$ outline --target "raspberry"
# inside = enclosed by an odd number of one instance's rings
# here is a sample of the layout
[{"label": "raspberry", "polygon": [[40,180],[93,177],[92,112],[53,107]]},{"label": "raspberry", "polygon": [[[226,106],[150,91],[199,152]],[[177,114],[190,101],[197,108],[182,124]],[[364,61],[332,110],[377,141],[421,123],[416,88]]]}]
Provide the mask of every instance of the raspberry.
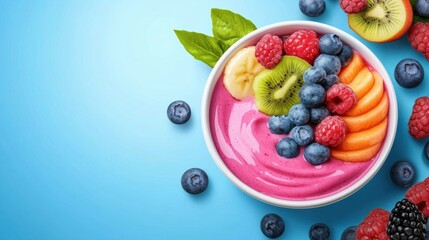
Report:
[{"label": "raspberry", "polygon": [[309,30],[300,30],[291,34],[284,42],[284,49],[286,54],[296,56],[306,61],[311,64],[313,64],[314,60],[320,54],[319,47],[319,40],[317,36],[316,32]]},{"label": "raspberry", "polygon": [[335,113],[339,115],[345,114],[349,109],[353,107],[357,100],[356,94],[354,92],[350,87],[342,83],[337,83],[339,84],[335,84],[327,90],[326,95],[326,104],[328,109],[333,113]]},{"label": "raspberry", "polygon": [[429,23],[416,22],[413,26],[412,26],[408,32],[408,39],[411,44],[412,47],[416,50],[423,54],[428,61],[429,59]]},{"label": "raspberry", "polygon": [[314,135],[315,135],[315,141],[325,146],[330,146],[334,147],[339,145],[344,139],[346,135],[347,131],[347,126],[345,122],[341,117],[337,116],[328,116],[320,122],[316,127]]},{"label": "raspberry", "polygon": [[371,211],[369,215],[365,218],[363,222],[360,223],[356,231],[356,235],[358,240],[371,240],[375,239],[382,240],[389,240],[387,233],[387,226],[389,219],[390,213],[386,210],[378,208]]},{"label": "raspberry", "polygon": [[414,138],[418,139],[422,139],[429,136],[429,97],[424,96],[417,99],[416,100],[413,107],[411,116],[408,123],[409,132]]},{"label": "raspberry", "polygon": [[274,68],[278,63],[281,60],[283,52],[283,44],[282,40],[278,36],[270,34],[265,34],[259,41],[256,45],[255,51],[255,55],[258,62],[263,66],[268,69]]},{"label": "raspberry", "polygon": [[422,181],[418,183],[417,183],[407,190],[405,197],[411,202],[417,205],[418,209],[422,212],[425,218],[429,217],[429,177]]},{"label": "raspberry", "polygon": [[349,13],[358,13],[365,9],[367,4],[367,0],[340,0],[340,5],[344,12]]}]

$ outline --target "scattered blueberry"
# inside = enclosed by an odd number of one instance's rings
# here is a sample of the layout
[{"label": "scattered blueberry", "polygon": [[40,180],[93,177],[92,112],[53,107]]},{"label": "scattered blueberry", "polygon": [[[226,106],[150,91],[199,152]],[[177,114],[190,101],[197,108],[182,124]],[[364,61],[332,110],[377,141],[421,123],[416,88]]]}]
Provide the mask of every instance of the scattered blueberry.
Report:
[{"label": "scattered blueberry", "polygon": [[429,17],[429,0],[416,0],[415,8],[418,14],[419,15],[423,17]]},{"label": "scattered blueberry", "polygon": [[310,110],[310,123],[317,125],[319,123],[325,118],[330,115],[330,111],[324,106],[320,106],[322,107],[312,108]]},{"label": "scattered blueberry", "polygon": [[415,179],[415,170],[413,166],[410,162],[406,161],[396,161],[392,166],[390,170],[390,175],[391,179],[395,185],[400,186],[398,187],[406,188],[412,185]]},{"label": "scattered blueberry", "polygon": [[342,67],[346,67],[352,58],[354,54],[353,49],[346,45],[343,45],[342,50],[336,55],[339,57]]},{"label": "scattered blueberry", "polygon": [[276,238],[282,235],[285,229],[285,224],[283,218],[278,215],[273,213],[269,213],[264,216],[261,220],[260,226],[262,233],[266,236],[270,238]]},{"label": "scattered blueberry", "polygon": [[279,116],[273,115],[275,116],[271,116],[268,121],[268,127],[271,133],[272,132],[274,134],[288,134],[295,125],[290,121],[289,117],[285,115],[281,115]]},{"label": "scattered blueberry", "polygon": [[202,169],[196,168],[191,168],[186,171],[182,176],[181,180],[181,184],[184,190],[189,193],[192,194],[197,194],[201,193],[206,190],[209,180],[207,174]]},{"label": "scattered blueberry", "polygon": [[428,161],[429,159],[429,140],[424,146],[424,152],[423,150],[424,155]]},{"label": "scattered blueberry", "polygon": [[325,54],[322,53],[315,59],[314,66],[319,67],[323,67],[328,75],[332,74],[336,75],[340,72],[341,68],[341,62],[338,56],[335,55]]},{"label": "scattered blueberry", "polygon": [[330,149],[327,147],[320,144],[316,142],[313,142],[306,147],[304,151],[304,156],[307,162],[308,162],[313,165],[319,165],[324,163],[329,160],[330,156]]},{"label": "scattered blueberry", "polygon": [[322,53],[334,55],[338,54],[341,51],[343,44],[338,35],[330,33],[323,35],[319,40],[319,48]]},{"label": "scattered blueberry", "polygon": [[417,86],[423,81],[424,75],[424,70],[422,66],[417,60],[411,58],[407,58],[402,60],[396,65],[394,72],[394,75],[396,80],[399,85],[405,88],[413,88]]},{"label": "scattered blueberry", "polygon": [[173,102],[168,106],[167,111],[167,115],[171,122],[175,123],[176,124],[183,124],[187,122],[190,119],[191,115],[191,110],[188,104],[182,100],[178,100]]},{"label": "scattered blueberry", "polygon": [[356,234],[357,226],[351,226],[347,228],[343,231],[343,232],[341,236],[341,240],[355,240],[357,239]]},{"label": "scattered blueberry", "polygon": [[305,83],[319,83],[323,81],[326,77],[326,73],[324,69],[320,67],[314,67],[314,66],[309,68],[304,72],[303,77]]},{"label": "scattered blueberry", "polygon": [[290,121],[299,126],[299,125],[303,125],[307,123],[309,121],[310,117],[310,113],[308,109],[302,104],[294,104],[290,109],[288,114]]},{"label": "scattered blueberry", "polygon": [[307,125],[303,125],[301,126],[295,126],[291,131],[291,136],[294,141],[299,145],[301,146],[305,146],[313,142],[314,136],[313,128],[311,126]]},{"label": "scattered blueberry", "polygon": [[289,138],[283,138],[277,143],[276,148],[277,153],[281,156],[287,158],[293,158],[299,155],[300,150],[299,146],[293,139]]},{"label": "scattered blueberry", "polygon": [[327,75],[323,82],[320,84],[325,88],[323,89],[327,90],[335,84],[339,83],[339,78],[338,76],[334,74],[329,74],[331,75]]},{"label": "scattered blueberry", "polygon": [[315,17],[319,16],[324,13],[325,9],[326,9],[326,5],[324,0],[300,0],[299,3],[299,7],[302,13],[310,17]]},{"label": "scattered blueberry", "polygon": [[308,83],[310,84],[304,84],[301,88],[299,92],[299,97],[301,102],[304,106],[309,108],[321,106],[320,105],[325,102],[326,92],[325,90],[321,85],[313,83]]},{"label": "scattered blueberry", "polygon": [[321,223],[317,223],[312,225],[309,231],[309,234],[310,240],[328,240],[330,237],[330,231],[329,227],[325,224]]}]

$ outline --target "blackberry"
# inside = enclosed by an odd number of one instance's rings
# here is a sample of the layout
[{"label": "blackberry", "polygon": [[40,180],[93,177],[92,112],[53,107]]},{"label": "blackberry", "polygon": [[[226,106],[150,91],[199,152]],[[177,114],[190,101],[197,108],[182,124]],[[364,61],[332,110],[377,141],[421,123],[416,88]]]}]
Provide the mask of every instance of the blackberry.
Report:
[{"label": "blackberry", "polygon": [[387,233],[390,239],[394,240],[407,239],[414,239],[423,240],[425,239],[426,225],[426,221],[422,213],[415,204],[411,203],[406,197],[400,201],[396,203],[395,207],[391,211],[387,228]]}]

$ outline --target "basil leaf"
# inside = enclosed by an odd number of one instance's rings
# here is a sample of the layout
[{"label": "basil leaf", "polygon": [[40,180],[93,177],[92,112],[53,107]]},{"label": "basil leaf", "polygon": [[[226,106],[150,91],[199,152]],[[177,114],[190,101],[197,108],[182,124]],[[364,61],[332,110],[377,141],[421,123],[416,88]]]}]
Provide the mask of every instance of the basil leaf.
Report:
[{"label": "basil leaf", "polygon": [[215,38],[201,33],[185,31],[186,30],[174,30],[177,37],[187,51],[196,59],[201,61],[205,63],[211,67],[213,67],[222,55],[225,47],[223,43],[219,40]]},{"label": "basil leaf", "polygon": [[238,14],[232,12],[228,10],[213,8],[211,10],[212,26],[212,30],[214,37],[221,40],[229,47],[235,42],[242,37],[256,29],[256,26],[249,20],[245,18]]}]

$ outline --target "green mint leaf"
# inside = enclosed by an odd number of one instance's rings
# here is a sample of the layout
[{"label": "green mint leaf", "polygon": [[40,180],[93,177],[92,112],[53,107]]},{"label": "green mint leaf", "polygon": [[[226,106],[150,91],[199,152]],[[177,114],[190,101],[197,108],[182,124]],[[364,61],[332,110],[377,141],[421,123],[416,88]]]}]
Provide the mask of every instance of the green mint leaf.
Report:
[{"label": "green mint leaf", "polygon": [[211,67],[213,67],[222,55],[224,52],[225,47],[223,43],[219,40],[215,38],[201,33],[185,31],[186,30],[173,30],[181,43],[188,52],[196,59],[201,61],[205,63]]},{"label": "green mint leaf", "polygon": [[240,15],[228,10],[213,8],[211,11],[212,26],[212,30],[214,37],[223,41],[228,48],[235,42],[242,37],[256,29],[256,26],[249,20],[245,18]]}]

